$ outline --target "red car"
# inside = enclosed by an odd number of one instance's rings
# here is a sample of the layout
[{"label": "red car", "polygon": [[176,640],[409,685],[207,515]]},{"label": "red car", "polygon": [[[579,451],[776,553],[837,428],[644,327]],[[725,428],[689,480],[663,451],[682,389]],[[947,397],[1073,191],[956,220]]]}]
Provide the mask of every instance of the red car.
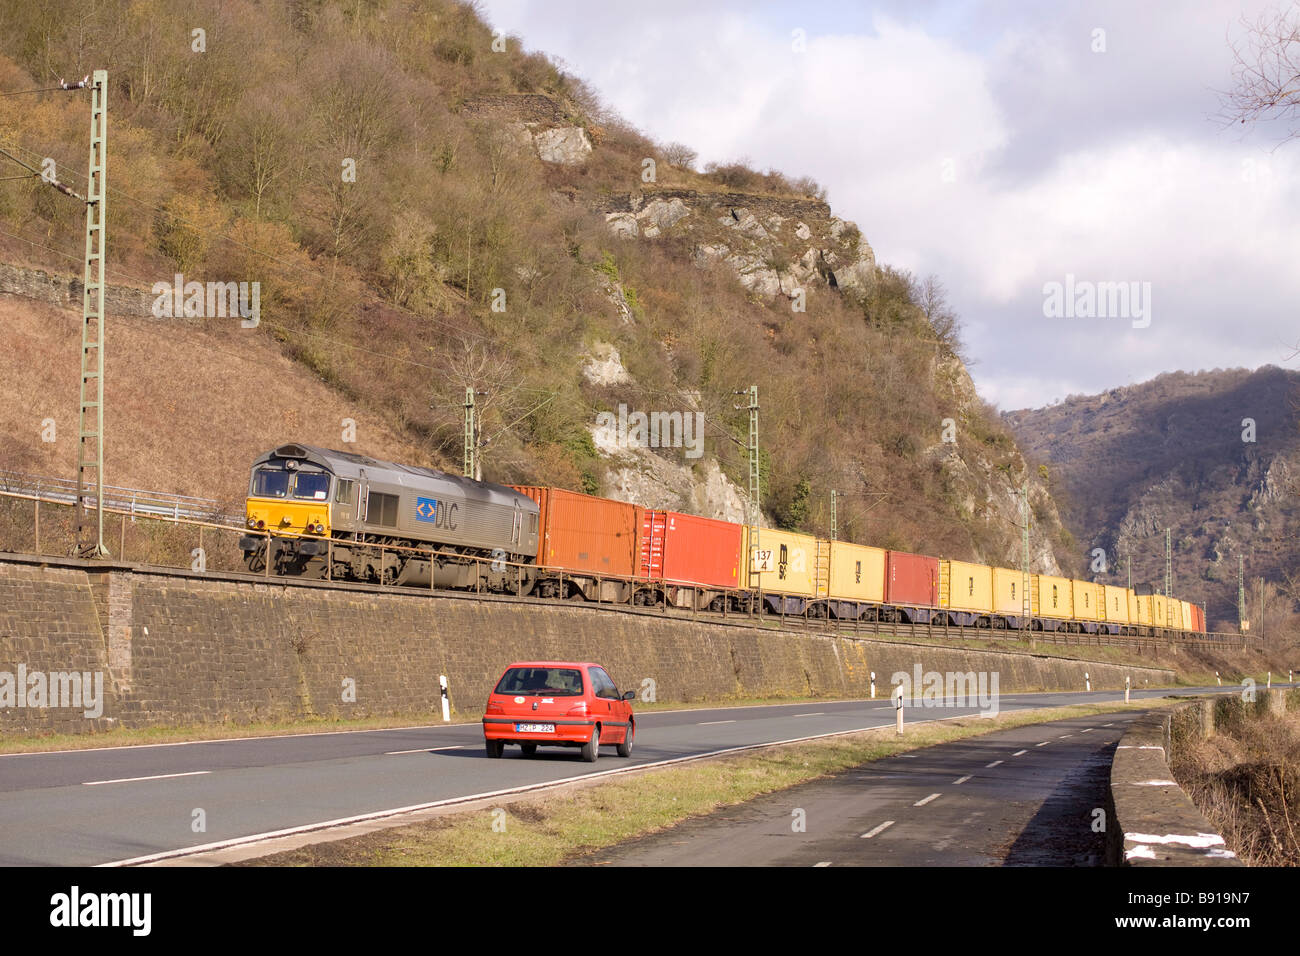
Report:
[{"label": "red car", "polygon": [[506,744],[519,744],[525,757],[535,755],[538,745],[581,748],[583,760],[595,762],[601,744],[616,744],[619,757],[630,757],[636,728],[630,704],[635,695],[631,690],[621,695],[603,667],[594,663],[558,662],[521,662],[509,665],[489,697],[483,721],[487,757],[501,758]]}]

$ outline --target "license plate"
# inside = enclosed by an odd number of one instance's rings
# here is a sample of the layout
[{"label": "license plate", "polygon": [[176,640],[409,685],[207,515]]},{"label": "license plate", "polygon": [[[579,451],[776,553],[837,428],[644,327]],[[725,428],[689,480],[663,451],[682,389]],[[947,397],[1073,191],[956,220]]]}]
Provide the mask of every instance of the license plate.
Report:
[{"label": "license plate", "polygon": [[523,733],[555,733],[555,725],[543,723],[516,723],[516,732]]}]

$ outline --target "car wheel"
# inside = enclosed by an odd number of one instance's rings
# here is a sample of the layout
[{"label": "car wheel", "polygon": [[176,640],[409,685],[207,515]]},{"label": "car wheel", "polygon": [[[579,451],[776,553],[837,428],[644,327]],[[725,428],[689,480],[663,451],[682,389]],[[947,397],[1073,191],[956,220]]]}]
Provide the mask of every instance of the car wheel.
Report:
[{"label": "car wheel", "polygon": [[535,755],[539,746],[534,743],[526,743],[521,745],[522,754],[526,757],[531,757]]},{"label": "car wheel", "polygon": [[494,740],[485,740],[485,748],[487,757],[492,758],[501,758],[505,747],[504,741]]},{"label": "car wheel", "polygon": [[594,725],[590,739],[582,748],[582,759],[587,762],[595,762],[599,756],[600,734],[599,727]]},{"label": "car wheel", "polygon": [[621,757],[626,758],[631,755],[634,739],[635,731],[635,727],[633,723],[629,722],[626,734],[625,740],[617,745],[617,754]]}]

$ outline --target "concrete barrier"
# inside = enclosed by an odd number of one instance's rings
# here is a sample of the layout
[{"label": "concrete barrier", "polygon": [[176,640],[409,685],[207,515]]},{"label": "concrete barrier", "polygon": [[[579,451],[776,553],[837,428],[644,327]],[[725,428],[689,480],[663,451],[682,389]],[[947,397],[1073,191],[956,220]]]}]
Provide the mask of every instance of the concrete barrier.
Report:
[{"label": "concrete barrier", "polygon": [[1226,847],[1224,839],[1205,818],[1173,778],[1168,762],[1180,741],[1206,738],[1234,721],[1285,712],[1288,693],[1283,689],[1254,689],[1254,701],[1245,699],[1240,691],[1182,703],[1168,709],[1147,714],[1134,721],[1117,746],[1111,769],[1107,858],[1111,865],[1146,866],[1239,866],[1243,863]]}]

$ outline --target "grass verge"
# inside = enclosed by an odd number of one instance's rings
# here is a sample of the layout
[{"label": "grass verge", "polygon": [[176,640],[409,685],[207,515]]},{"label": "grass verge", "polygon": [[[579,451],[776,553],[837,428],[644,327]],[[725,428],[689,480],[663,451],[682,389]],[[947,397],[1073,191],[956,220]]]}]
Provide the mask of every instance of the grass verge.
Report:
[{"label": "grass verge", "polygon": [[480,810],[452,812],[419,823],[390,828],[347,839],[312,844],[236,865],[307,866],[549,866],[571,861],[592,852],[675,825],[687,819],[899,753],[1010,728],[1073,717],[1146,709],[1163,704],[1160,700],[1122,704],[1077,705],[1001,714],[993,719],[974,717],[911,726],[901,739],[891,727],[657,769],[525,797]]}]

